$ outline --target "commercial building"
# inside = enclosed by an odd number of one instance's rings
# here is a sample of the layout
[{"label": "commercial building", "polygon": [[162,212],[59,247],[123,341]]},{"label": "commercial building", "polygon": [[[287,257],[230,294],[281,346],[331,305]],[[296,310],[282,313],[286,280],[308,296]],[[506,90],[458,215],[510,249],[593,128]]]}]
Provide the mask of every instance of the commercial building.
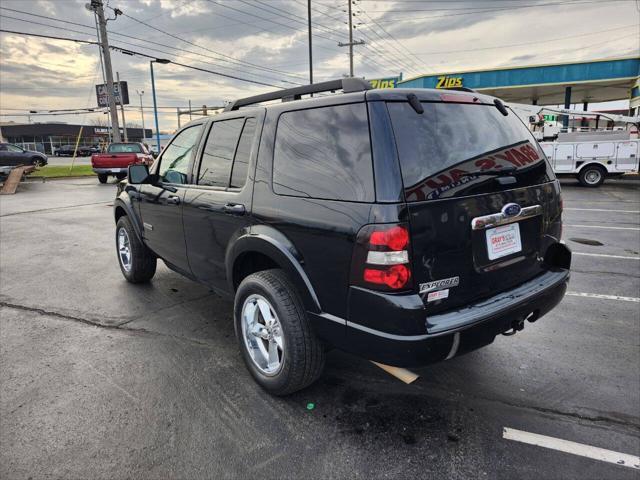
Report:
[{"label": "commercial building", "polygon": [[638,115],[640,107],[640,88],[638,82],[640,70],[640,57],[611,58],[591,61],[503,68],[482,70],[451,72],[424,75],[397,82],[397,88],[447,88],[464,87],[495,96],[509,102],[539,105],[555,105],[564,104],[565,108],[570,108],[571,104],[582,104],[585,111],[590,103],[618,100],[630,100],[630,115]]},{"label": "commercial building", "polygon": [[[6,142],[18,145],[26,149],[39,151],[51,155],[60,147],[64,145],[75,145],[79,138],[79,145],[89,146],[94,145],[108,145],[110,127],[90,125],[78,125],[62,123],[37,123],[29,124],[5,123],[0,125],[1,136]],[[152,130],[139,128],[127,128],[128,141],[137,142],[144,141],[152,143]]]}]

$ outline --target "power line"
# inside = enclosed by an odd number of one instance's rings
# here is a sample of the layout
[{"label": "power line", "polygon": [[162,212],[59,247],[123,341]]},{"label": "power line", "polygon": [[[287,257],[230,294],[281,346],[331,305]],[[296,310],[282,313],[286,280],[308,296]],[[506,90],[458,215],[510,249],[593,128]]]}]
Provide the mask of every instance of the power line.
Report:
[{"label": "power line", "polygon": [[[303,17],[287,11],[281,8],[276,7],[269,5],[265,5],[264,1],[258,0],[254,1],[266,6],[268,8],[277,12],[284,12],[279,15],[285,14],[287,18],[302,24],[306,26],[307,20]],[[338,35],[343,36],[343,31],[332,28],[325,25],[316,21],[314,24],[315,27],[320,27],[324,28],[329,32],[324,32],[327,33],[336,32]],[[271,13],[270,11],[248,2],[245,0],[237,0],[245,4],[255,8]]]},{"label": "power line", "polygon": [[[242,14],[250,16],[261,19],[280,26],[297,31],[307,31],[284,23],[278,22],[270,18],[261,16],[253,13],[247,12],[242,10],[225,4],[219,3],[213,0],[205,0],[210,3],[229,9],[233,10]],[[314,33],[313,36],[334,42],[338,40]],[[264,11],[266,9],[255,6],[255,7]]]},{"label": "power line", "polygon": [[[418,17],[413,16],[409,18],[395,18],[380,22],[384,24],[412,21],[436,18],[441,18],[471,15],[478,15],[486,13],[502,11],[509,11],[527,8],[533,8],[541,6],[551,6],[566,5],[570,4],[575,5],[601,3],[600,0],[587,0],[589,1],[563,2],[551,3],[545,4],[527,5],[503,7],[488,9],[481,11],[476,11],[438,15]],[[623,0],[609,0],[612,1],[625,1]],[[404,12],[412,13],[408,10]]]},{"label": "power line", "polygon": [[[219,61],[234,63],[241,65],[247,64],[257,69],[303,78],[304,76],[284,71],[252,64],[248,62],[233,59],[229,60],[222,58],[218,58],[204,54],[200,52],[196,52],[177,47],[156,42],[125,34],[115,32],[111,32],[112,34],[139,41],[157,45],[167,48],[185,52]],[[93,26],[86,25],[78,23],[31,13],[0,6],[0,9],[8,10],[13,12],[68,24],[78,26],[92,30],[94,30]],[[62,29],[54,25],[9,16],[5,15],[5,18],[22,21],[53,28]],[[281,81],[285,83],[291,83],[299,85],[299,83],[289,82],[285,80],[271,78],[274,80]],[[217,55],[226,56],[221,54],[212,50],[208,49],[209,51]],[[244,70],[240,70],[247,74],[256,75],[251,72]],[[225,68],[223,65],[211,64],[213,65]],[[85,33],[75,31],[75,33]],[[149,28],[156,28],[151,26]]]},{"label": "power line", "polygon": [[[22,19],[0,14],[0,17],[4,18],[8,18],[21,21],[32,24],[46,26],[51,28],[60,29],[70,32],[82,34],[85,33],[75,30],[71,30],[67,28],[59,27],[54,25]],[[171,55],[171,53],[144,45],[141,45],[119,40],[121,44],[137,47],[142,47],[152,51],[158,52],[164,55]],[[261,78],[265,78],[286,83],[290,83],[296,85],[302,85],[299,83],[277,78],[276,79],[262,75]],[[217,67],[231,69],[231,68],[209,62],[207,62],[197,59],[189,58],[206,64],[213,65]],[[175,49],[181,51],[186,51],[195,55],[206,56],[197,52],[192,52],[176,47],[166,46],[166,47]],[[256,73],[236,68],[236,70],[253,76],[260,76]],[[143,42],[146,40],[126,35],[124,37],[133,38]],[[149,43],[156,44],[156,42],[151,42]],[[90,29],[94,27],[86,27]]]},{"label": "power line", "polygon": [[[370,12],[377,13],[410,13],[419,12],[442,11],[467,11],[473,13],[480,12],[483,10],[491,10],[496,8],[505,9],[510,9],[516,7],[523,7],[522,2],[513,5],[493,6],[468,7],[456,8],[437,8],[433,9],[429,8],[425,9],[420,8],[400,9],[370,10]],[[591,3],[595,3],[597,2],[582,0],[577,0],[573,1],[567,1],[537,4],[527,4],[527,8],[531,7],[548,6],[571,4]],[[627,1],[625,0],[609,0],[612,1]]]},{"label": "power line", "polygon": [[[395,37],[386,30],[374,19],[369,15],[366,11],[362,10],[364,14],[370,20],[378,27],[390,38],[410,55],[417,59],[419,63],[416,64],[414,60],[412,63],[419,66],[423,61],[414,55]],[[402,53],[399,49],[395,49],[400,53]]]},{"label": "power line", "polygon": [[233,57],[213,50],[207,47],[205,47],[161,29],[143,21],[135,18],[127,14],[123,13],[122,15],[130,19],[147,27],[169,36],[173,38],[196,47],[203,49],[225,58],[229,59],[234,62],[248,65],[261,70],[267,70],[288,75],[291,75],[291,72],[282,71],[269,68],[246,61],[239,60]]},{"label": "power line", "polygon": [[514,44],[498,45],[487,47],[483,47],[457,50],[437,51],[421,53],[415,53],[415,55],[419,56],[443,54],[458,53],[481,51],[514,47],[532,45],[536,45],[542,43],[547,43],[556,41],[595,35],[609,32],[622,30],[633,27],[638,27],[637,23],[629,25],[621,26],[603,30],[593,31],[586,33],[567,36],[557,37],[550,39],[527,42]]},{"label": "power line", "polygon": [[[294,14],[285,10],[281,8],[272,6],[267,4],[260,0],[253,0],[256,2],[264,6],[277,12],[283,12],[278,15],[285,15],[295,21],[304,25],[306,25],[306,21],[302,16]],[[328,32],[326,33],[334,32],[339,35],[343,35],[343,32],[334,28],[325,25],[319,22],[315,21],[313,26],[317,28],[319,27],[323,28]],[[244,4],[258,8],[255,4],[250,3],[244,0],[237,0]],[[261,9],[264,10],[264,8]]]},{"label": "power line", "polygon": [[[206,0],[208,2],[218,6],[233,10],[242,14],[270,22],[289,29],[306,33],[308,30],[298,28],[275,21],[270,18],[262,16],[239,9],[213,0]],[[334,43],[338,41],[336,39],[315,33],[312,33],[313,37],[320,38],[330,41]],[[375,65],[375,61],[363,55],[361,57],[368,59],[371,63],[373,69],[379,71]],[[337,49],[324,47],[319,45],[314,45],[317,48],[339,52]],[[302,43],[307,43],[293,38],[293,42]]]},{"label": "power line", "polygon": [[[171,61],[172,64],[191,69],[245,82],[250,83],[278,88],[282,89],[283,87],[276,85],[249,79],[237,76],[189,65]],[[96,45],[97,42],[84,41],[71,38],[60,37],[40,34],[35,34],[27,32],[22,32],[4,29],[0,29],[0,32],[45,38],[70,41]],[[156,59],[158,57],[112,45],[110,45],[110,49],[116,50],[128,55],[137,55],[152,59]]]},{"label": "power line", "polygon": [[[361,29],[357,31],[369,41],[369,43],[364,45],[365,50],[369,50],[394,68],[399,68],[400,71],[404,70],[420,72],[420,70],[414,68],[405,63],[395,55],[392,53],[387,51],[384,47],[380,46]],[[311,6],[313,11],[341,23],[348,24],[345,20],[331,15],[325,10],[320,10]],[[367,56],[361,53],[361,58],[365,64],[371,67],[377,67],[374,60]],[[326,8],[337,9],[340,7],[335,7],[323,4],[319,4]]]},{"label": "power line", "polygon": [[[374,44],[375,41],[370,37],[361,29],[357,31],[369,41],[369,44],[365,44],[364,48],[369,50],[369,49],[379,57],[386,60],[387,63],[401,70],[420,71],[419,69],[415,69],[404,62],[395,55],[387,51],[384,47]],[[337,17],[332,16],[326,11],[312,7],[312,10],[322,15],[342,23],[349,23]],[[387,57],[388,54],[390,58]]]},{"label": "power line", "polygon": [[[70,38],[68,37],[60,37],[49,35],[30,33],[11,30],[5,29],[0,29],[0,32],[7,33],[45,38],[57,40],[72,41],[72,42],[81,43],[85,44],[98,45],[98,42]],[[75,33],[81,33],[80,31]]]}]

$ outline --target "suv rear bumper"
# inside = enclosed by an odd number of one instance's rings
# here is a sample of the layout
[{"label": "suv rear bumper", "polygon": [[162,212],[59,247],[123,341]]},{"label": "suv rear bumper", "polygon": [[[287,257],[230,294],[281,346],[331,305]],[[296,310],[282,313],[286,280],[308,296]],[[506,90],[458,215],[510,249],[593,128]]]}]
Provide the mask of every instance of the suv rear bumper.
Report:
[{"label": "suv rear bumper", "polygon": [[[514,326],[523,325],[526,319],[535,321],[555,307],[562,299],[566,291],[570,273],[568,269],[552,269],[515,288],[461,309],[431,316],[426,315],[422,301],[418,295],[402,296],[374,293],[373,303],[371,295],[365,295],[363,291],[350,295],[350,320],[345,322],[346,328],[344,345],[337,346],[371,360],[402,367],[415,367],[433,363],[466,353],[491,343],[498,334],[511,330]],[[414,324],[419,313],[424,335],[390,333],[369,327],[351,320],[369,318],[373,315],[396,325],[406,320],[408,324]],[[335,321],[341,320],[326,314],[318,316]]]}]

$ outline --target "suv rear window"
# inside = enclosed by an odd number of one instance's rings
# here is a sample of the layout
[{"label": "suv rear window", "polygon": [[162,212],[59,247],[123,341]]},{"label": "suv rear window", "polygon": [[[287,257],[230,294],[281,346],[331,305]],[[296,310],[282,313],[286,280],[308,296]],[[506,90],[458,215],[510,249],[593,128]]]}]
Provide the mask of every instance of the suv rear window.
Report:
[{"label": "suv rear window", "polygon": [[108,148],[108,153],[144,153],[141,146],[138,144],[133,143],[131,144],[120,144],[114,143],[116,144],[110,144]]},{"label": "suv rear window", "polygon": [[[512,111],[505,117],[492,105],[445,103],[423,103],[424,113],[419,115],[408,103],[392,103],[387,103],[394,130],[403,178],[406,201],[417,201],[494,192],[547,182],[555,178],[543,152],[529,131]],[[498,182],[493,175],[465,175],[485,170],[494,170],[513,166],[517,167],[514,173],[515,183]]]},{"label": "suv rear window", "polygon": [[276,194],[324,199],[351,201],[374,201],[373,173],[367,112],[365,104],[360,103],[286,112],[279,117],[274,150],[273,175],[273,187]]}]

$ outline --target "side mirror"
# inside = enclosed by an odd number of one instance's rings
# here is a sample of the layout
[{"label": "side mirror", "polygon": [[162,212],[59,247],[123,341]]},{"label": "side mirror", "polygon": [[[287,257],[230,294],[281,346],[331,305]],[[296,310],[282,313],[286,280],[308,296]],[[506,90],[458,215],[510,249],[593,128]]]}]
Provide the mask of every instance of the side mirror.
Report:
[{"label": "side mirror", "polygon": [[128,166],[128,184],[141,184],[150,183],[150,177],[148,165],[144,164],[134,164]]}]

